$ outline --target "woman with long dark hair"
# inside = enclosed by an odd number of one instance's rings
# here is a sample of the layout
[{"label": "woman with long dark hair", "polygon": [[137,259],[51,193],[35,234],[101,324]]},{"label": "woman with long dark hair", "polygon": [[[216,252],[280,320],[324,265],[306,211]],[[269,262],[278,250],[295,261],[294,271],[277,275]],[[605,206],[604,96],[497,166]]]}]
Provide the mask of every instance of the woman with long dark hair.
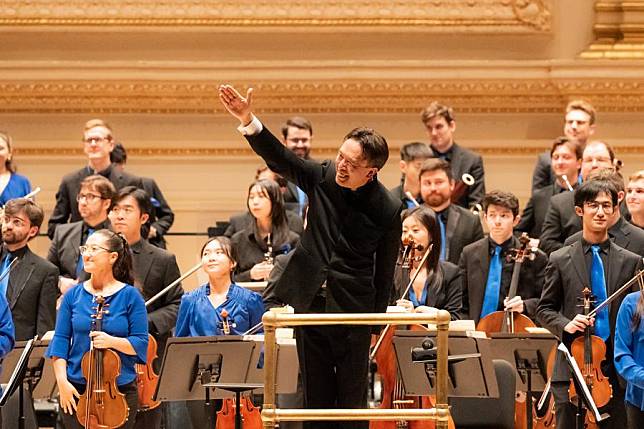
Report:
[{"label": "woman with long dark hair", "polygon": [[[402,269],[399,264],[396,270],[391,302],[404,308],[408,311],[425,312],[433,308],[441,309],[449,311],[453,320],[459,319],[462,302],[462,271],[455,265],[446,261],[440,261],[441,237],[440,227],[434,211],[427,207],[422,206],[416,208],[405,210],[402,215],[402,235],[401,239],[403,243],[412,240],[417,248],[416,255],[409,269],[409,279],[404,278]],[[406,295],[402,296],[410,279],[414,277],[416,271],[420,271]],[[421,258],[426,251],[430,252],[423,266],[419,266]]]},{"label": "woman with long dark hair", "polygon": [[276,255],[287,253],[296,246],[299,240],[299,235],[289,230],[286,218],[283,196],[278,184],[271,180],[258,180],[251,184],[248,191],[247,207],[254,220],[248,228],[234,234],[232,238],[232,244],[239,256],[237,272],[235,281],[261,281],[267,279],[273,267],[273,259]]},{"label": "woman with long dark hair", "polygon": [[4,132],[0,131],[0,206],[3,206],[8,200],[16,198],[23,197],[31,192],[31,186],[28,178],[16,173],[15,164],[13,160],[13,145],[11,136]]},{"label": "woman with long dark hair", "polygon": [[[106,229],[95,231],[80,249],[85,271],[90,274],[90,280],[71,287],[64,295],[57,317],[55,332],[47,351],[47,356],[53,358],[53,365],[60,397],[60,405],[63,412],[63,421],[66,428],[82,428],[75,414],[84,410],[77,410],[77,399],[85,390],[87,381],[81,370],[81,361],[85,353],[90,350],[90,343],[96,349],[113,349],[120,356],[120,373],[116,380],[119,391],[124,394],[129,408],[129,415],[122,428],[133,428],[138,403],[135,363],[145,364],[148,340],[148,326],[146,309],[141,293],[133,286],[132,261],[129,247],[124,237]],[[92,331],[92,316],[95,312],[97,296],[102,296],[110,311],[103,316],[102,332]]]},{"label": "woman with long dark hair", "polygon": [[628,294],[622,302],[619,310],[615,329],[614,360],[615,366],[618,372],[627,382],[625,398],[627,419],[627,428],[632,429],[644,428],[644,324],[641,320],[644,316],[644,290]]}]

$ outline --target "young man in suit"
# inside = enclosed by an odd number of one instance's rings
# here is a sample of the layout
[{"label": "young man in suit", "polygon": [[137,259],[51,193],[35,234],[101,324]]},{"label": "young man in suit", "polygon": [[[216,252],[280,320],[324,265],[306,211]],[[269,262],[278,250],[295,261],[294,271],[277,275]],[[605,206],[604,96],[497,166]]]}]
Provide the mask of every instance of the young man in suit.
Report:
[{"label": "young man in suit", "polygon": [[630,176],[627,187],[626,198],[626,204],[631,216],[630,223],[644,231],[644,170],[639,170]]},{"label": "young man in suit", "polygon": [[445,160],[451,165],[453,178],[460,182],[464,173],[471,175],[474,180],[474,184],[468,187],[456,203],[465,208],[472,208],[481,202],[485,193],[484,172],[483,162],[480,155],[457,144],[453,135],[456,129],[456,124],[453,109],[434,101],[421,112],[421,118],[430,141],[430,147],[435,157]]},{"label": "young man in suit", "polygon": [[507,299],[515,262],[507,258],[513,249],[518,249],[521,244],[513,234],[513,228],[520,219],[518,199],[511,193],[499,191],[493,191],[485,195],[483,202],[484,217],[490,235],[464,247],[460,257],[459,265],[464,271],[462,318],[474,320],[477,324],[480,319],[493,312],[508,310],[522,313],[531,319],[535,317],[536,306],[543,287],[543,274],[547,261],[545,253],[536,249],[534,261],[526,258],[521,265],[517,293],[513,298]]},{"label": "young man in suit", "polygon": [[452,169],[447,161],[437,158],[432,158],[425,161],[420,170],[419,177],[421,197],[426,205],[435,211],[441,227],[441,259],[457,265],[463,248],[467,245],[483,238],[483,231],[480,219],[470,211],[451,202],[451,196],[455,186],[455,182],[452,175]]},{"label": "young man in suit", "polygon": [[[298,116],[294,116],[287,119],[285,123],[281,127],[282,143],[299,158],[306,160],[312,160],[310,156],[311,146],[313,139],[313,131],[311,122],[306,118]],[[308,202],[306,195],[303,190],[299,188],[292,182],[287,182],[287,186],[284,195],[285,207],[289,210],[295,209],[296,213],[303,218]]]},{"label": "young man in suit", "polygon": [[[550,205],[546,213],[542,228],[542,232],[540,238],[540,247],[547,255],[560,248],[564,245],[566,238],[582,229],[580,218],[575,213],[574,196],[569,191],[552,196],[550,200]],[[587,144],[583,151],[581,167],[581,174],[583,182],[587,180],[592,172],[603,169],[612,169],[615,157],[612,148],[607,143],[600,141],[594,141]]]},{"label": "young man in suit", "polygon": [[[378,181],[377,174],[387,161],[389,153],[386,140],[372,129],[356,128],[346,135],[335,159],[319,163],[300,159],[282,145],[252,113],[252,89],[243,97],[230,85],[222,85],[219,89],[220,100],[229,113],[240,121],[239,131],[245,136],[254,151],[264,159],[271,170],[294,182],[307,194],[309,206],[307,227],[274,288],[276,296],[281,302],[289,303],[298,312],[333,313],[384,312],[389,300],[401,232],[400,213],[403,205]],[[296,328],[296,335],[307,408],[367,408],[368,359],[371,329],[366,326],[312,326]],[[306,422],[305,426],[316,428],[340,427],[353,428],[367,428],[368,422],[317,422]]]},{"label": "young man in suit", "polygon": [[[131,247],[134,279],[134,284],[141,292],[145,300],[148,300],[181,276],[174,254],[150,244],[141,236],[141,229],[148,221],[152,208],[149,195],[143,190],[130,186],[119,190],[114,200],[114,204],[109,214],[112,230],[123,234]],[[163,356],[166,341],[175,325],[178,309],[183,291],[179,283],[162,297],[148,307],[148,325],[149,333],[156,339],[158,348],[157,353],[159,357]],[[152,410],[138,410],[135,427],[140,428],[154,428],[159,427],[163,408],[158,407]],[[160,365],[160,359],[156,359],[154,367],[157,372]]]},{"label": "young man in suit", "polygon": [[48,222],[48,236],[52,240],[56,226],[69,222],[74,222],[82,220],[76,202],[76,198],[79,192],[81,181],[88,176],[98,174],[108,178],[113,184],[117,190],[123,187],[131,185],[143,188],[141,179],[112,166],[110,159],[110,154],[114,147],[114,141],[112,129],[104,120],[94,119],[86,122],[83,137],[84,151],[88,159],[88,165],[63,177],[56,195],[56,203]]},{"label": "young man in suit", "polygon": [[[402,146],[400,150],[400,169],[402,173],[402,179],[400,185],[390,190],[396,197],[400,198],[408,209],[423,203],[420,192],[419,173],[424,161],[433,156],[431,151],[425,143],[419,142],[412,142]],[[409,198],[410,194],[413,198],[413,200]]]},{"label": "young man in suit", "polygon": [[[564,134],[569,140],[577,142],[583,149],[590,138],[595,133],[596,125],[596,112],[593,106],[585,100],[573,100],[566,105],[564,127]],[[555,183],[556,179],[551,166],[551,154],[546,152],[539,155],[538,160],[533,173],[532,184],[532,191],[549,186]]]},{"label": "young man in suit", "polygon": [[[589,288],[594,296],[595,305],[599,304],[635,275],[642,267],[642,258],[614,244],[608,237],[609,218],[618,204],[618,190],[611,182],[603,180],[591,180],[582,184],[574,193],[575,214],[582,220],[582,237],[574,243],[553,252],[546,267],[544,289],[537,308],[537,318],[540,323],[558,337],[569,348],[573,337],[581,335],[588,326],[593,330],[594,335],[601,337],[607,348],[606,359],[602,364],[603,373],[609,378],[613,389],[613,397],[605,410],[611,417],[607,423],[608,427],[621,428],[625,426],[624,394],[614,367],[612,347],[616,316],[624,295],[617,298],[606,308],[602,310],[593,319],[583,315],[580,303],[584,288]],[[569,401],[570,372],[562,353],[558,351],[550,384],[555,401],[557,428],[572,428],[575,424],[575,409]]]},{"label": "young man in suit", "polygon": [[62,296],[70,287],[78,283],[89,279],[89,275],[83,270],[83,260],[80,254],[79,246],[84,245],[89,235],[95,231],[102,229],[109,228],[108,212],[111,207],[115,192],[114,185],[105,177],[98,175],[93,175],[85,178],[81,183],[79,192],[76,198],[79,212],[82,218],[80,221],[59,225],[56,229],[49,249],[47,259],[59,268],[59,288]]},{"label": "young man in suit", "polygon": [[[5,206],[2,224],[2,238],[4,242],[0,256],[0,274],[10,270],[8,275],[0,282],[0,294],[6,296],[15,329],[15,341],[28,340],[54,329],[56,314],[56,302],[58,295],[58,269],[51,263],[35,254],[29,249],[28,242],[37,235],[44,218],[43,209],[30,199],[19,198],[8,201]],[[2,413],[3,427],[18,427],[19,398],[17,391],[9,400]],[[27,428],[36,427],[30,393],[26,392],[24,407]]]},{"label": "young man in suit", "polygon": [[571,191],[578,183],[579,176],[583,154],[583,149],[578,143],[565,137],[559,137],[553,143],[550,153],[550,157],[552,160],[552,171],[556,179],[553,184],[534,190],[521,216],[521,220],[516,227],[517,231],[528,233],[530,237],[536,238],[540,237],[544,220],[550,204],[550,200],[552,196]]}]

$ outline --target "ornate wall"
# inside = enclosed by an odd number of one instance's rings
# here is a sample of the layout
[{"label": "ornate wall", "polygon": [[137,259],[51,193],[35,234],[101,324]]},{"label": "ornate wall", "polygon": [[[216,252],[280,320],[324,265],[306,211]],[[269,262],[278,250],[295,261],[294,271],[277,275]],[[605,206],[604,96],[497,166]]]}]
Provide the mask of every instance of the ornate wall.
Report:
[{"label": "ornate wall", "polygon": [[[173,231],[199,231],[243,208],[246,188],[259,162],[235,130],[236,123],[222,111],[216,96],[216,86],[223,81],[256,88],[257,111],[274,131],[287,116],[296,113],[311,117],[315,128],[314,157],[332,157],[344,132],[357,125],[374,126],[389,138],[393,156],[380,178],[391,187],[397,183],[397,149],[406,142],[426,139],[417,113],[434,98],[454,106],[457,113],[457,141],[484,154],[487,187],[509,189],[525,201],[529,194],[530,173],[537,153],[562,131],[562,109],[570,98],[584,96],[599,108],[598,136],[614,143],[628,173],[644,165],[644,152],[639,141],[644,132],[642,117],[644,91],[638,18],[641,1],[535,0],[317,1],[133,0],[7,0],[0,3],[0,126],[15,137],[19,170],[44,189],[39,199],[49,213],[61,175],[84,164],[80,142],[82,123],[93,116],[108,119],[130,152],[129,170],[156,178],[178,216]],[[172,237],[170,242],[184,268],[193,264],[201,238]],[[48,241],[40,237],[34,246],[45,252]]]}]

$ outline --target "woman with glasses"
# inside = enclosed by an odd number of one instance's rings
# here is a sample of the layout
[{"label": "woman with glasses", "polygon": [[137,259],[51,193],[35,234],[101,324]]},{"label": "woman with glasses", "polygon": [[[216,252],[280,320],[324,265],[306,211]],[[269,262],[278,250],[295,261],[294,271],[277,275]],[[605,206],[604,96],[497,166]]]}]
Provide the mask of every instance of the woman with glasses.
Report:
[{"label": "woman with glasses", "polygon": [[[123,237],[103,228],[90,235],[85,245],[80,247],[85,269],[90,275],[90,279],[74,286],[64,295],[57,317],[55,332],[46,355],[52,358],[59,393],[64,425],[69,429],[82,427],[75,416],[85,410],[77,410],[77,399],[86,389],[86,380],[81,369],[81,361],[85,353],[90,350],[90,343],[96,349],[112,349],[120,356],[120,373],[116,381],[119,391],[125,395],[129,410],[128,418],[122,428],[133,428],[137,407],[137,393],[135,363],[145,364],[148,339],[147,313],[141,293],[133,286],[131,257],[129,246]],[[97,295],[104,297],[108,312],[103,316],[103,328],[101,332],[92,331],[92,316],[95,312]]]},{"label": "woman with glasses", "polygon": [[247,207],[254,220],[247,228],[236,233],[232,237],[232,245],[239,256],[237,273],[234,279],[242,282],[267,280],[273,265],[273,259],[276,255],[287,253],[296,246],[299,240],[299,235],[289,230],[282,192],[278,184],[271,180],[258,180],[251,184],[248,191]]},{"label": "woman with glasses", "polygon": [[0,131],[0,206],[3,206],[9,200],[15,198],[23,197],[31,192],[31,186],[27,177],[17,174],[15,166],[13,162],[13,149],[12,140],[9,134]]},{"label": "woman with glasses", "polygon": [[[264,313],[264,307],[261,295],[237,285],[233,282],[233,273],[237,265],[235,251],[229,238],[221,236],[212,238],[205,243],[201,250],[203,269],[208,276],[208,282],[191,292],[183,295],[178,313],[175,334],[178,337],[226,335],[242,335],[251,328],[259,324]],[[204,410],[203,401],[189,401],[188,406],[194,428],[200,428],[207,427],[209,413],[214,416],[214,408],[207,414]]]}]

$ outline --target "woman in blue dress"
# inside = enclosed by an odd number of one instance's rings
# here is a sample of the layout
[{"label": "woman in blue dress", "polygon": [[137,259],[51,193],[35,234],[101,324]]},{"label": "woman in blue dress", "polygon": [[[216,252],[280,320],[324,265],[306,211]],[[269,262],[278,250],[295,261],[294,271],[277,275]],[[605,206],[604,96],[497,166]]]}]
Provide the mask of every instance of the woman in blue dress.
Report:
[{"label": "woman in blue dress", "polygon": [[618,313],[615,331],[614,358],[615,366],[618,372],[627,382],[625,399],[627,415],[627,425],[628,429],[644,428],[644,324],[642,320],[644,313],[644,291],[629,293],[622,302]]},{"label": "woman in blue dress", "polygon": [[[64,295],[58,312],[55,331],[46,355],[53,359],[53,366],[59,392],[64,425],[67,429],[82,428],[75,414],[84,410],[77,410],[77,398],[85,391],[86,381],[81,369],[82,356],[90,349],[90,341],[96,349],[113,349],[120,357],[120,373],[116,381],[120,392],[124,394],[129,408],[129,415],[122,428],[133,428],[138,404],[135,363],[145,364],[148,340],[148,326],[146,309],[141,293],[133,286],[131,253],[125,238],[106,229],[102,229],[93,233],[80,249],[85,269],[91,276],[88,281],[74,286]],[[103,332],[92,331],[92,316],[95,312],[95,300],[96,296],[102,296],[109,307],[108,313],[103,316]]]},{"label": "woman in blue dress", "polygon": [[[183,295],[178,313],[175,334],[178,337],[226,335],[240,335],[260,323],[264,310],[261,294],[239,287],[232,281],[233,275],[237,265],[235,252],[228,237],[212,237],[202,248],[201,252],[203,269],[208,276],[208,282],[189,293]],[[212,417],[216,411],[213,407],[206,413],[203,401],[188,401],[188,407],[194,428],[206,427],[208,420],[208,412]]]},{"label": "woman in blue dress", "polygon": [[14,164],[12,160],[13,156],[12,149],[13,151],[12,140],[8,133],[0,132],[0,206],[3,206],[8,200],[16,198],[23,197],[31,192],[31,186],[29,180],[24,176],[17,174]]}]

